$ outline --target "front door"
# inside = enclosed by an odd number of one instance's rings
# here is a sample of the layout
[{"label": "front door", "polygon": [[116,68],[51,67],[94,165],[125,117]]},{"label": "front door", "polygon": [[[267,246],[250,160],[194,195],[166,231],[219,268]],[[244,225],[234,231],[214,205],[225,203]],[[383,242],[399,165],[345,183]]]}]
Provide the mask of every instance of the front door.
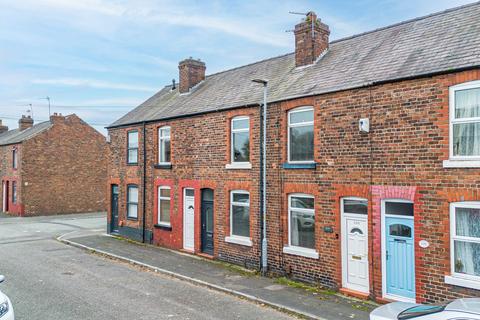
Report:
[{"label": "front door", "polygon": [[202,252],[213,255],[214,251],[214,244],[213,237],[214,229],[213,225],[214,215],[214,194],[212,189],[203,189],[202,192],[201,218],[202,227],[201,230],[201,237],[202,243],[201,248]]},{"label": "front door", "polygon": [[369,293],[369,272],[368,249],[368,205],[367,200],[351,198],[342,199],[342,265],[343,287],[365,293]]},{"label": "front door", "polygon": [[190,251],[194,251],[194,214],[195,208],[194,193],[194,189],[189,189],[184,189],[184,220],[183,245],[184,249]]},{"label": "front door", "polygon": [[389,203],[386,203],[386,212],[384,225],[385,227],[385,265],[386,279],[385,288],[387,297],[399,300],[415,301],[415,268],[414,245],[414,233],[413,204],[409,203],[390,203],[390,207],[394,206],[398,207],[389,214],[388,209]]},{"label": "front door", "polygon": [[114,184],[115,185],[111,185],[111,232],[117,232],[119,231],[118,226],[118,207],[119,189],[118,185]]},{"label": "front door", "polygon": [[3,210],[4,212],[8,212],[9,210],[9,182],[7,181],[5,181],[3,185]]}]

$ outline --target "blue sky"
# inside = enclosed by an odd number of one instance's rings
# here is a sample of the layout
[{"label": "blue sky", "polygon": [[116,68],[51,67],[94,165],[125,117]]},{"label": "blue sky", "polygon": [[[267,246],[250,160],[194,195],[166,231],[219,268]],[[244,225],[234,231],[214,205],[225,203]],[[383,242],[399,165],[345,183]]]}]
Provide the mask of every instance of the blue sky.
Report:
[{"label": "blue sky", "polygon": [[333,0],[313,1],[294,0],[280,1],[227,1],[97,0],[0,0],[0,118],[11,128],[17,128],[17,120],[32,104],[35,121],[48,120],[47,96],[51,96],[52,112],[75,113],[105,134],[104,127],[139,104],[173,79],[178,79],[178,61],[189,56],[202,59],[207,65],[207,74],[294,51],[293,33],[288,32],[302,17],[287,13],[291,11],[306,12],[312,10],[331,28],[331,39],[337,39],[471,2],[473,0],[371,0],[337,1]]}]

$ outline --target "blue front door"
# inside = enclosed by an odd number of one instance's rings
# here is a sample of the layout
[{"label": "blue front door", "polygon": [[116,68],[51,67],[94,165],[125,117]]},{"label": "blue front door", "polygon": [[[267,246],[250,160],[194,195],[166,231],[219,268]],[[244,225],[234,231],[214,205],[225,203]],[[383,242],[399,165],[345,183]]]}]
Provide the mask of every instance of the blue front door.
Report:
[{"label": "blue front door", "polygon": [[415,276],[414,243],[414,224],[413,219],[397,217],[385,217],[386,251],[386,293],[392,295],[413,299],[415,298]]}]

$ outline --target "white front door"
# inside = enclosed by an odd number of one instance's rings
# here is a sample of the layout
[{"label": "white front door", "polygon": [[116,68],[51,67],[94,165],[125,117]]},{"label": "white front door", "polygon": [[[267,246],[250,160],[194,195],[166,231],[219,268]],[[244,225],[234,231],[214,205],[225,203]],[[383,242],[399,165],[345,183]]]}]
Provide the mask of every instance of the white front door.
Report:
[{"label": "white front door", "polygon": [[357,291],[369,293],[369,272],[368,249],[368,223],[367,204],[366,200],[360,199],[348,199],[342,199],[342,269],[343,287]]},{"label": "white front door", "polygon": [[194,216],[195,208],[194,193],[194,189],[184,189],[184,219],[183,246],[185,250],[194,251]]}]

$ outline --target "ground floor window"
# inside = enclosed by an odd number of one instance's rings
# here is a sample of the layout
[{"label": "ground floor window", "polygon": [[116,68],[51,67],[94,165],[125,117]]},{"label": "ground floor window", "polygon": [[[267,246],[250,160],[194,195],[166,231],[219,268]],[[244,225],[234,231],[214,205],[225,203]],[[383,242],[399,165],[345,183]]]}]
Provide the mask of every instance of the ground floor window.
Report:
[{"label": "ground floor window", "polygon": [[170,226],[170,212],[171,204],[170,191],[171,191],[170,187],[163,186],[159,186],[161,187],[158,187],[158,224],[161,225]]},{"label": "ground floor window", "polygon": [[138,186],[136,185],[128,185],[127,188],[127,218],[136,219],[138,218]]},{"label": "ground floor window", "polygon": [[313,249],[315,248],[315,220],[314,197],[310,195],[300,194],[291,194],[288,199],[289,231],[289,245],[292,246]]},{"label": "ground floor window", "polygon": [[230,212],[230,226],[231,236],[237,237],[250,238],[250,197],[248,191],[239,190],[231,191]]},{"label": "ground floor window", "polygon": [[17,202],[17,185],[16,181],[13,181],[12,184],[12,203],[16,204]]},{"label": "ground floor window", "polygon": [[464,277],[472,278],[480,281],[480,202],[461,202],[451,204],[451,251],[452,271],[453,275]]}]

